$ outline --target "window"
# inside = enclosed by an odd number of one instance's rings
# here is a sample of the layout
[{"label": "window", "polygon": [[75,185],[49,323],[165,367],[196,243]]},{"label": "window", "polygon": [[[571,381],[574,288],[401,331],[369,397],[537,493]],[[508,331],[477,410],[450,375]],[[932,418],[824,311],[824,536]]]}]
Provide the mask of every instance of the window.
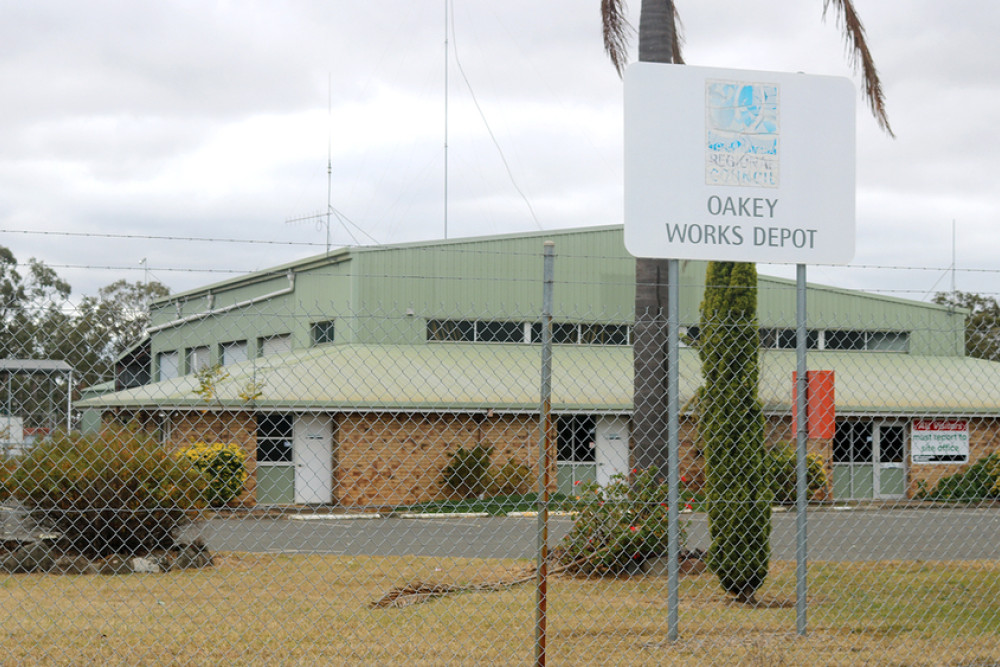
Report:
[{"label": "window", "polygon": [[824,348],[828,350],[864,350],[866,337],[864,331],[850,330],[827,330],[825,333]]},{"label": "window", "polygon": [[161,381],[179,377],[179,356],[177,351],[170,351],[164,352],[158,354],[158,379]]},{"label": "window", "polygon": [[[629,345],[631,326],[622,324],[574,323],[567,322],[554,322],[552,328],[553,344],[616,345]],[[533,323],[531,330],[531,343],[541,343],[541,323]]]},{"label": "window", "polygon": [[248,349],[247,340],[223,343],[220,347],[220,358],[222,365],[226,366],[242,362],[248,360]]},{"label": "window", "polygon": [[[496,320],[427,320],[427,341],[444,342],[521,343],[540,343],[542,326],[540,322]],[[554,322],[552,326],[553,344],[628,345],[630,341],[631,326],[622,324],[579,323],[569,322]]]},{"label": "window", "polygon": [[[760,330],[761,347],[767,349],[796,349],[797,345],[797,333],[796,329],[788,328],[765,328]],[[820,345],[820,334],[818,330],[806,330],[806,341],[807,349],[818,349]]]},{"label": "window", "polygon": [[830,350],[869,350],[906,352],[908,348],[908,332],[851,330],[831,330],[824,331],[823,349]]},{"label": "window", "polygon": [[[579,337],[579,326],[573,323],[553,323],[552,330],[552,342],[555,344],[577,344],[580,342]],[[541,324],[535,323],[533,325],[532,342],[541,342]]]},{"label": "window", "polygon": [[510,321],[484,321],[482,322],[476,322],[476,341],[481,342],[524,343],[525,339],[524,327],[522,323]]},{"label": "window", "polygon": [[188,373],[193,373],[209,366],[211,362],[210,355],[210,348],[207,346],[200,346],[187,349],[187,367],[186,369]]},{"label": "window", "polygon": [[332,319],[328,321],[316,322],[311,325],[311,332],[312,344],[317,345],[333,343],[335,339],[335,323]]},{"label": "window", "polygon": [[557,434],[557,460],[561,462],[586,463],[593,463],[596,459],[596,429],[594,416],[586,415],[561,415],[556,418]]},{"label": "window", "polygon": [[257,453],[257,462],[267,464],[292,462],[292,439],[293,419],[291,415],[285,414],[258,414],[257,419],[256,431]]},{"label": "window", "polygon": [[[867,350],[908,352],[908,332],[828,329],[810,329],[806,331],[806,349],[817,350]],[[793,328],[761,328],[759,332],[760,338],[760,347],[764,349],[775,349],[794,350],[797,346],[797,331]],[[690,325],[682,334],[681,340],[682,346],[696,346],[700,332],[699,327]]]},{"label": "window", "polygon": [[841,463],[872,462],[873,453],[873,423],[869,421],[837,421],[833,442],[833,463]]},{"label": "window", "polygon": [[695,347],[697,346],[700,333],[700,328],[696,325],[685,327],[680,327],[680,347]]},{"label": "window", "polygon": [[471,342],[475,340],[475,322],[464,320],[429,320],[427,324],[427,340],[432,341],[463,342]]},{"label": "window", "polygon": [[904,352],[908,351],[908,334],[905,332],[870,332],[868,338],[867,349],[871,350]]},{"label": "window", "polygon": [[581,344],[600,345],[629,345],[629,326],[619,325],[580,324],[581,333],[580,340]]},{"label": "window", "polygon": [[290,352],[292,348],[292,343],[290,334],[281,334],[260,339],[260,356],[268,356]]}]

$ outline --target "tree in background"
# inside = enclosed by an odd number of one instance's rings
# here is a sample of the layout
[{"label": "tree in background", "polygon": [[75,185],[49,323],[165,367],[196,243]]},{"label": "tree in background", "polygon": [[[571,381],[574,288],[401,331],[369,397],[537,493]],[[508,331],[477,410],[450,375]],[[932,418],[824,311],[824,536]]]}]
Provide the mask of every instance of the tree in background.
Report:
[{"label": "tree in background", "polygon": [[20,271],[17,259],[8,248],[0,246],[0,332],[3,342],[3,358],[43,358],[44,348],[35,338],[36,328],[35,323],[56,315],[71,293],[71,286],[59,277],[53,270],[34,258],[29,260],[26,272]]},{"label": "tree in background", "polygon": [[142,339],[149,324],[149,305],[151,301],[169,295],[169,288],[156,281],[146,283],[137,281],[131,283],[125,280],[119,280],[99,289],[97,296],[86,296],[81,300],[76,317],[76,330],[82,347],[91,357],[90,366],[108,380],[113,373],[115,360],[124,352]]},{"label": "tree in background", "polygon": [[[0,358],[66,361],[73,369],[75,386],[84,387],[113,379],[116,358],[143,337],[149,321],[148,303],[153,299],[168,295],[170,290],[158,282],[142,283],[119,280],[99,290],[97,296],[85,296],[75,305],[71,299],[72,287],[51,268],[33,257],[23,266],[10,249],[0,246]],[[44,426],[54,421],[49,414],[53,405],[65,405],[69,388],[61,378],[25,375],[12,377],[0,387],[0,404],[25,419],[25,425]]]},{"label": "tree in background", "polygon": [[1000,360],[1000,304],[995,297],[968,292],[957,291],[949,293],[938,292],[932,300],[937,304],[961,308],[969,311],[965,320],[965,352],[967,356],[995,361]]}]

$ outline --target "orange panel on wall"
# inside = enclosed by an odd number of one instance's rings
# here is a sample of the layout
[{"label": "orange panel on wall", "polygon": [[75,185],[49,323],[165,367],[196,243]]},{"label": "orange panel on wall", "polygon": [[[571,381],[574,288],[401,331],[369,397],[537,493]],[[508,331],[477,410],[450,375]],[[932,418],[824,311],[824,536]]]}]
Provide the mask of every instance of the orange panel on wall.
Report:
[{"label": "orange panel on wall", "polygon": [[[807,433],[809,438],[826,439],[833,439],[835,428],[835,385],[834,370],[823,370],[819,371],[806,371],[807,383],[806,397],[807,401]],[[792,424],[793,432],[797,432],[797,373],[793,372],[792,377]]]}]

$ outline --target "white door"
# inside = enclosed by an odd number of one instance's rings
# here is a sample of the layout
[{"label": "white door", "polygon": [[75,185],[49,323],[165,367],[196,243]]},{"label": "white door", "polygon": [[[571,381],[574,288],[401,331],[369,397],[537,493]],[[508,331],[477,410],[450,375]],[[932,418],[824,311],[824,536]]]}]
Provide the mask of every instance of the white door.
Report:
[{"label": "white door", "polygon": [[332,499],[332,423],[330,415],[301,414],[296,416],[293,426],[294,495],[296,504],[330,504]]},{"label": "white door", "polygon": [[615,417],[603,416],[596,419],[596,480],[599,485],[605,485],[609,483],[612,476],[619,473],[627,474],[629,469],[629,429],[628,420],[623,417]]}]

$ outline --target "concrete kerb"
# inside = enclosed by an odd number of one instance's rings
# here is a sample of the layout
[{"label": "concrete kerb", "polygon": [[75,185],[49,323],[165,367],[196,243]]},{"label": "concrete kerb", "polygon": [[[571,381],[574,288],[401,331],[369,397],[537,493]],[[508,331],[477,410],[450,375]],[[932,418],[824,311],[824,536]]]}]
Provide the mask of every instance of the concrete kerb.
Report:
[{"label": "concrete kerb", "polygon": [[[486,518],[495,516],[513,518],[537,518],[537,511],[515,511],[502,514],[493,514],[485,512],[425,512],[397,511],[391,509],[353,511],[334,507],[291,507],[284,506],[246,509],[214,510],[208,518],[243,518],[251,516],[302,521],[345,521],[387,519],[457,519]],[[933,509],[945,510],[971,507],[964,503],[944,503],[921,500],[843,501],[811,501],[808,510],[817,513],[828,512]],[[774,505],[771,510],[776,514],[796,512],[794,505]],[[550,517],[572,517],[578,515],[575,511],[554,510],[549,512]],[[988,502],[985,506],[1000,508],[1000,502]],[[693,514],[692,510],[684,508],[680,514]],[[981,502],[975,507],[983,507]]]}]

